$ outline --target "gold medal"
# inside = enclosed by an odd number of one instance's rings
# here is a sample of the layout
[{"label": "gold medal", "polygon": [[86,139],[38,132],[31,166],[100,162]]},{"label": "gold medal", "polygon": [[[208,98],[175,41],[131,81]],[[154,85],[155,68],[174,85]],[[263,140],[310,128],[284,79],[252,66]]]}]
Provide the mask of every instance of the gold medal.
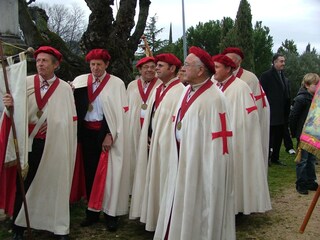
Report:
[{"label": "gold medal", "polygon": [[145,103],[144,102],[141,106],[142,109],[145,110],[146,110],[148,105]]},{"label": "gold medal", "polygon": [[36,114],[38,118],[42,118],[41,117],[43,113],[43,111],[42,110],[38,110]]},{"label": "gold medal", "polygon": [[93,105],[90,103],[88,106],[88,111],[91,112],[93,111]]},{"label": "gold medal", "polygon": [[181,130],[182,125],[181,121],[177,123],[177,129],[180,130]]}]

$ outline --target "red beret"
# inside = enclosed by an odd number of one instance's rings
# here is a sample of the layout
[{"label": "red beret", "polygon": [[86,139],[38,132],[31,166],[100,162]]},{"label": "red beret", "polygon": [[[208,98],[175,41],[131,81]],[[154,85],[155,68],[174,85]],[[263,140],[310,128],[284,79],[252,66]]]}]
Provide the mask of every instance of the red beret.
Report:
[{"label": "red beret", "polygon": [[136,68],[138,68],[144,64],[148,62],[155,62],[155,58],[153,57],[145,57],[141,59],[136,63]]},{"label": "red beret", "polygon": [[244,59],[244,55],[241,49],[239,48],[233,47],[229,47],[225,49],[224,50],[222,53],[224,55],[226,55],[228,53],[234,53],[238,55],[243,59]]},{"label": "red beret", "polygon": [[37,55],[42,52],[45,53],[52,55],[57,58],[57,59],[59,62],[60,63],[62,59],[62,54],[56,49],[50,46],[42,46],[38,48],[34,53],[34,58],[37,58]]},{"label": "red beret", "polygon": [[88,62],[89,62],[94,59],[100,59],[105,61],[109,61],[111,58],[111,57],[108,51],[104,49],[92,49],[86,56],[85,60]]},{"label": "red beret", "polygon": [[173,54],[169,53],[162,53],[164,54],[160,54],[155,57],[156,62],[161,61],[165,62],[171,65],[175,65],[178,68],[180,68],[182,64],[180,60]]},{"label": "red beret", "polygon": [[228,66],[232,68],[236,68],[236,66],[232,59],[226,56],[227,55],[220,54],[218,55],[216,55],[212,57],[212,61],[215,62],[216,62],[226,65],[224,66]]},{"label": "red beret", "polygon": [[211,57],[207,52],[202,49],[198,47],[193,46],[189,48],[189,54],[191,54],[191,53],[197,56],[206,67],[213,73],[215,73],[215,69],[214,64]]}]

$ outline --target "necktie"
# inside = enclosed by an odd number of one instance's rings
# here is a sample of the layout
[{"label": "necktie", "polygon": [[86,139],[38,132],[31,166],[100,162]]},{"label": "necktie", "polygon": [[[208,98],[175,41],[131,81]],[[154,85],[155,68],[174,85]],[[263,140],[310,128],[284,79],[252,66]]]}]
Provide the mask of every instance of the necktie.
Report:
[{"label": "necktie", "polygon": [[41,83],[41,88],[40,86],[41,90],[47,90],[49,87],[49,82],[48,84],[47,80],[43,80]]},{"label": "necktie", "polygon": [[217,85],[219,88],[220,89],[224,88],[223,87],[223,83],[218,82]]}]

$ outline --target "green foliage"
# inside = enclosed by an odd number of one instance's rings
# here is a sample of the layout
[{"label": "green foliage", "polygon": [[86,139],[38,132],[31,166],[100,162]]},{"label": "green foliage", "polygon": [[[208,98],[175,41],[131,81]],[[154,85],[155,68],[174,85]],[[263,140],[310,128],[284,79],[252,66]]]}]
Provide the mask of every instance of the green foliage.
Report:
[{"label": "green foliage", "polygon": [[282,42],[282,45],[279,47],[277,52],[286,55],[287,53],[291,53],[296,55],[297,57],[299,54],[297,50],[297,47],[293,40],[290,40],[286,39],[285,42]]},{"label": "green foliage", "polygon": [[237,45],[236,36],[234,28],[234,22],[231,18],[227,17],[228,18],[224,17],[221,22],[221,37],[220,48],[220,52],[221,52],[227,47],[231,46],[235,46]]},{"label": "green foliage", "polygon": [[221,37],[221,23],[219,20],[215,21],[211,20],[208,22],[204,23],[200,22],[197,24],[195,28],[194,27],[190,27],[187,31],[187,41],[189,46],[196,46],[202,48],[212,55],[218,54],[220,49],[219,50],[219,45]]},{"label": "green foliage", "polygon": [[270,68],[271,61],[273,53],[272,54],[273,38],[269,35],[270,31],[269,28],[265,26],[262,26],[262,22],[261,21],[257,21],[254,28],[253,32],[254,46],[254,50],[253,55],[254,53],[255,73],[259,77],[266,69]]},{"label": "green foliage", "polygon": [[320,56],[314,51],[310,52],[305,52],[301,55],[298,54],[298,55],[294,52],[287,52],[285,53],[286,61],[286,67],[285,69],[286,75],[289,80],[291,84],[291,98],[295,97],[300,87],[303,78],[306,73],[311,73],[311,72],[319,74],[320,66]]},{"label": "green foliage", "polygon": [[246,69],[253,71],[254,71],[253,52],[253,38],[252,17],[250,5],[247,0],[241,0],[238,10],[235,22],[235,33],[237,41],[237,45],[236,46],[242,49],[245,55],[245,57],[242,63],[242,66]]},{"label": "green foliage", "polygon": [[158,54],[159,50],[164,47],[167,46],[169,41],[167,40],[162,40],[157,37],[163,30],[164,28],[157,29],[156,23],[158,18],[156,14],[154,16],[150,17],[149,21],[147,22],[144,34],[149,44],[151,50],[154,54],[154,55]]}]

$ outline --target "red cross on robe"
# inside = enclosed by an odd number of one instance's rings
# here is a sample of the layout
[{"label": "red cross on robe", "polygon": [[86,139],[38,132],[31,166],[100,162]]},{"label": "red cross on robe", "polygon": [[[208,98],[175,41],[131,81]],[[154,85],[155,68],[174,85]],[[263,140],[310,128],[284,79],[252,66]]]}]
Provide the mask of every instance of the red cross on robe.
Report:
[{"label": "red cross on robe", "polygon": [[262,104],[263,108],[266,107],[266,101],[265,99],[266,95],[263,89],[262,88],[261,84],[259,84],[260,91],[260,95],[255,96],[255,100],[257,101],[261,99],[262,99]]},{"label": "red cross on robe", "polygon": [[216,139],[217,138],[221,137],[223,142],[223,154],[228,153],[229,153],[228,150],[227,137],[229,137],[233,136],[233,135],[232,131],[227,131],[226,126],[226,113],[219,113],[220,120],[221,124],[221,131],[219,132],[213,132],[212,135],[212,140]]},{"label": "red cross on robe", "polygon": [[[255,103],[254,106],[246,108],[246,109],[249,115],[252,111],[257,110],[257,107]],[[250,95],[253,100],[253,102],[255,102],[254,98],[255,100],[253,93],[250,93]]]}]

